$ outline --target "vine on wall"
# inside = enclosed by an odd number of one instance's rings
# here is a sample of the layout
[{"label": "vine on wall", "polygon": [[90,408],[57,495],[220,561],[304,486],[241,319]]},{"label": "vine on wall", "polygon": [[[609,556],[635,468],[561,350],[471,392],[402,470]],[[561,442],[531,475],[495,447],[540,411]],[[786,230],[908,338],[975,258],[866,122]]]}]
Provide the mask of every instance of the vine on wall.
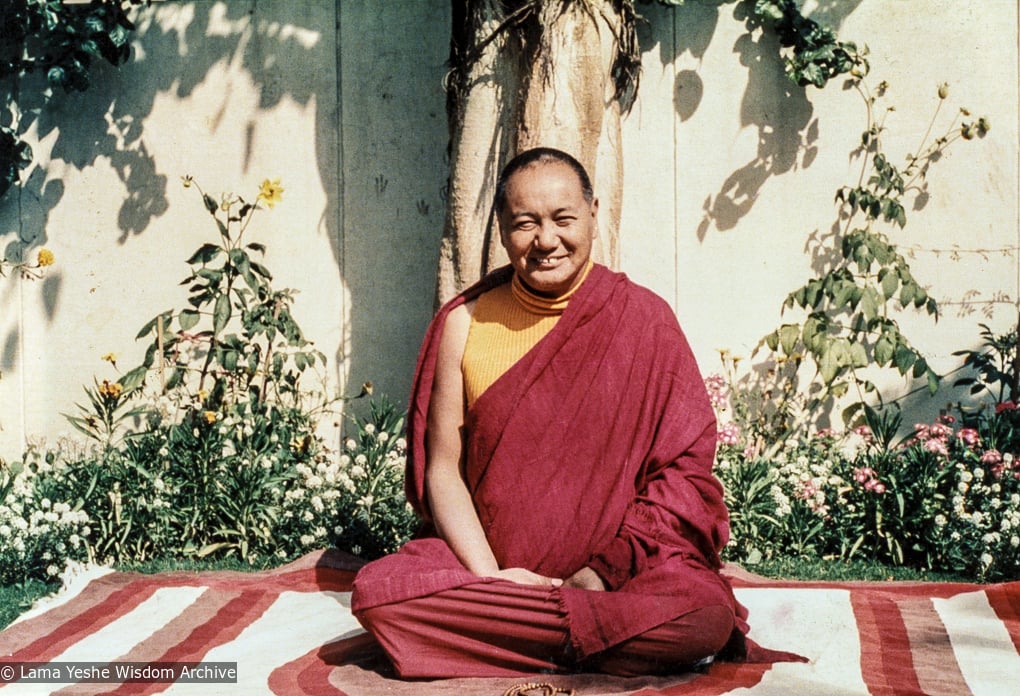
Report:
[{"label": "vine on wall", "polygon": [[[32,74],[45,75],[45,81],[41,83],[43,104],[58,87],[66,92],[86,91],[90,84],[89,72],[96,60],[103,60],[115,66],[123,64],[130,56],[129,38],[134,26],[127,14],[134,5],[149,4],[152,0],[93,0],[87,4],[65,4],[63,0],[5,0],[0,9],[0,87],[3,91],[4,107],[0,113],[0,198],[20,179],[20,172],[32,163],[32,149],[22,137],[20,104],[24,95],[23,78]],[[32,95],[34,102],[39,95]]]},{"label": "vine on wall", "polygon": [[861,411],[866,395],[882,398],[864,369],[873,366],[895,369],[903,376],[924,379],[931,394],[937,390],[941,378],[899,328],[898,313],[910,309],[924,312],[938,320],[939,304],[912,272],[894,237],[906,224],[908,204],[917,210],[928,196],[927,177],[930,168],[953,143],[984,137],[991,126],[986,118],[973,118],[967,109],[960,109],[941,135],[931,137],[948,94],[947,84],[937,87],[938,104],[915,153],[908,153],[899,167],[884,150],[882,138],[892,106],[880,107],[888,86],[884,81],[873,90],[866,84],[867,63],[862,57],[847,85],[858,91],[866,106],[867,124],[858,147],[852,154],[861,164],[858,182],[837,190],[838,218],[832,235],[815,251],[822,259],[820,272],[787,296],[782,309],[800,311],[801,321],[785,323],[762,339],[766,346],[788,358],[809,358],[816,366],[816,381],[822,386],[813,402],[844,396],[853,386],[860,400],[843,413],[846,421]]}]

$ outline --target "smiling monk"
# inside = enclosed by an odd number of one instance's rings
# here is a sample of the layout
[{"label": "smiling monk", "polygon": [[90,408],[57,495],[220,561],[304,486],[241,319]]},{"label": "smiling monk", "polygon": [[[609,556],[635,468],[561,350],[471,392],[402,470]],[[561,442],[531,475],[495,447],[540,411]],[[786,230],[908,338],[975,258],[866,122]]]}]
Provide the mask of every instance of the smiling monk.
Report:
[{"label": "smiling monk", "polygon": [[630,675],[682,671],[710,661],[721,650],[741,654],[746,623],[727,583],[719,574],[719,552],[728,539],[728,518],[720,485],[711,473],[716,441],[715,419],[696,362],[672,311],[661,298],[591,260],[598,205],[587,172],[573,157],[557,150],[541,148],[523,152],[506,165],[498,181],[494,207],[510,263],[441,308],[426,335],[415,379],[409,415],[408,499],[426,523],[421,534],[397,553],[364,566],[355,582],[352,607],[359,620],[379,641],[402,677],[502,676],[580,670]]}]

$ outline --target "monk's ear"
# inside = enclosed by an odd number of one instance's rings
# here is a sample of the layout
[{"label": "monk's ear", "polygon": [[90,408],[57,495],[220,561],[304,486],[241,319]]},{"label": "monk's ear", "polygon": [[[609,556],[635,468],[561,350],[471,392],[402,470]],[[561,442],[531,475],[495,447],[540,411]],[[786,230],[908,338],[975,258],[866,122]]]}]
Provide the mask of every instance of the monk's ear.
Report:
[{"label": "monk's ear", "polygon": [[593,235],[591,236],[596,237],[598,234],[598,226],[597,222],[598,218],[599,199],[597,197],[593,199],[591,205],[591,212],[593,224],[592,225]]}]

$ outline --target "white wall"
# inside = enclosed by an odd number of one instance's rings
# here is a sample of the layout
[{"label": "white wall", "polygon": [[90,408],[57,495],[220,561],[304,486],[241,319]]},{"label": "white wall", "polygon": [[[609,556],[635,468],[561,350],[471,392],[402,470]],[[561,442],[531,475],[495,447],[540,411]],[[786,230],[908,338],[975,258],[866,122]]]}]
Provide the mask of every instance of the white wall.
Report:
[{"label": "white wall", "polygon": [[[772,38],[747,35],[733,5],[687,3],[681,13],[658,7],[645,10],[651,24],[642,45],[660,44],[645,54],[640,100],[626,124],[623,235],[623,268],[673,302],[705,373],[720,370],[719,348],[748,358],[760,339],[783,321],[800,321],[800,314],[778,315],[785,296],[810,278],[809,236],[828,233],[836,219],[835,191],[856,183],[861,167],[849,158],[866,127],[864,102],[838,80],[821,90],[792,88],[780,74]],[[900,326],[941,374],[961,365],[953,351],[978,345],[978,322],[984,321],[1003,333],[1015,325],[1018,293],[1017,5],[1013,0],[861,0],[831,3],[805,3],[805,9],[826,5],[816,16],[838,29],[841,38],[870,46],[871,85],[886,80],[890,86],[884,104],[896,106],[886,119],[886,153],[898,165],[917,147],[938,103],[937,86],[946,81],[950,88],[933,133],[943,133],[963,106],[988,117],[993,127],[986,138],[953,145],[929,176],[930,201],[921,211],[908,210],[907,228],[885,230],[904,249],[919,247],[910,262],[916,278],[941,302],[943,315],[936,325],[926,314],[904,313]],[[917,417],[937,413],[951,394],[912,400]],[[914,387],[893,372],[880,378],[891,398]],[[956,261],[949,250],[956,249],[1000,249],[985,255],[963,252]],[[998,296],[1006,303],[985,304]]]},{"label": "white wall", "polygon": [[[449,5],[446,1],[379,2],[196,2],[156,2],[140,19],[134,60],[121,68],[99,68],[89,93],[58,96],[32,128],[36,160],[25,188],[0,202],[0,249],[50,247],[58,260],[42,281],[0,280],[0,457],[17,457],[27,437],[54,436],[68,429],[61,415],[83,396],[80,385],[115,374],[99,356],[115,351],[124,367],[137,363],[144,346],[133,339],[141,325],[157,313],[182,304],[186,257],[213,232],[193,190],[182,189],[178,177],[191,173],[208,192],[233,191],[253,196],[262,178],[282,178],[285,201],[254,221],[251,233],[270,248],[266,260],[279,285],[299,289],[295,312],[309,335],[331,360],[331,378],[340,389],[372,379],[379,391],[404,400],[419,341],[432,310],[433,280],[444,206],[446,128],[442,84],[449,39]],[[678,10],[643,4],[644,70],[638,102],[624,125],[625,191],[621,237],[623,269],[673,303],[706,372],[717,369],[717,347],[745,354],[778,322],[782,298],[809,276],[805,239],[834,222],[833,194],[857,175],[848,156],[864,126],[861,103],[838,85],[802,91],[786,82],[770,38],[747,34],[732,5],[690,2]],[[991,317],[954,302],[1004,293],[1012,303],[1018,297],[1017,6],[1012,0],[851,0],[804,3],[848,39],[870,45],[874,79],[890,82],[889,152],[908,152],[933,109],[937,84],[950,83],[946,114],[964,104],[993,123],[988,138],[955,147],[931,172],[931,200],[896,238],[904,246],[1014,248],[987,258],[917,252],[914,272],[946,306],[942,321],[905,320],[907,330],[941,371],[956,367],[951,351],[976,344],[978,320],[1006,331],[1015,320],[1014,304],[994,305]]]}]

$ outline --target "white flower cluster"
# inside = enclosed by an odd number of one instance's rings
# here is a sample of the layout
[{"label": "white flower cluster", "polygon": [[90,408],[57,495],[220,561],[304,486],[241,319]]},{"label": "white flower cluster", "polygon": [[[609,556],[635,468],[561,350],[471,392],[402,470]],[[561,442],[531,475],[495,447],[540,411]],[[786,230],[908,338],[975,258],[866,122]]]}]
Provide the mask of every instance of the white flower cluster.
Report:
[{"label": "white flower cluster", "polygon": [[[789,498],[786,493],[802,500],[809,509],[820,517],[828,517],[830,510],[828,503],[827,489],[832,489],[839,493],[844,480],[833,473],[834,465],[832,459],[811,457],[801,450],[792,459],[787,452],[780,453],[778,475],[782,483],[782,488],[785,505],[781,504],[777,512],[781,515],[790,514]],[[780,501],[776,493],[778,486],[773,485],[773,497]],[[846,502],[840,493],[839,502]]]},{"label": "white flower cluster", "polygon": [[[406,463],[406,440],[367,422],[360,430],[360,439],[345,438],[341,452],[323,451],[312,463],[295,465],[297,476],[283,494],[283,517],[291,523],[298,542],[305,547],[323,545],[330,529],[334,538],[340,538],[350,526],[350,517],[357,514],[366,525],[371,526],[379,502],[402,498],[403,492],[403,476]],[[407,514],[402,506],[401,513]]]},{"label": "white flower cluster", "polygon": [[50,464],[44,456],[39,456],[16,472],[0,463],[0,491],[7,487],[7,495],[0,502],[0,575],[11,581],[23,575],[34,565],[45,562],[48,575],[55,576],[61,571],[65,560],[90,558],[88,540],[91,534],[89,516],[82,510],[74,509],[68,502],[51,500],[39,490],[47,481],[63,475],[61,464]]}]

